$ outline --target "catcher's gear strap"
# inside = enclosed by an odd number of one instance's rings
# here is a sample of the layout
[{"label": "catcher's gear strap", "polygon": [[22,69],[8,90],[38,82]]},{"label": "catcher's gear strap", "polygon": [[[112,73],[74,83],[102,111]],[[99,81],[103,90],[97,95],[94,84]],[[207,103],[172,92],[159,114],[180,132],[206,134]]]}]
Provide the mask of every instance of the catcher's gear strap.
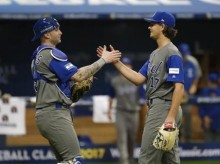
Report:
[{"label": "catcher's gear strap", "polygon": [[54,49],[54,47],[42,45],[40,46],[37,48],[37,51],[34,56],[33,54],[34,57],[33,60],[33,68],[34,66],[33,70],[34,68],[33,73],[33,79],[35,80],[40,80],[41,79],[47,81],[49,80],[42,75],[37,72],[36,67],[36,56],[42,51],[46,49]]},{"label": "catcher's gear strap", "polygon": [[54,49],[54,47],[48,46],[41,45],[43,46],[39,46],[37,49],[37,52],[35,56],[34,56],[35,58],[37,54],[38,55],[42,50],[47,49]]},{"label": "catcher's gear strap", "polygon": [[57,49],[55,49],[55,48],[50,51],[51,56],[57,60],[62,61],[67,61],[67,55],[61,51]]}]

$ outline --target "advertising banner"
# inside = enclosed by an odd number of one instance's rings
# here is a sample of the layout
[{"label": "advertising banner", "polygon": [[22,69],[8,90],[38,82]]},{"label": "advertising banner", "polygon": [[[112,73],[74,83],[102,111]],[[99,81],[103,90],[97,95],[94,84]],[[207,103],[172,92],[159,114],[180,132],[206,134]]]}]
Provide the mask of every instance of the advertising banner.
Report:
[{"label": "advertising banner", "polygon": [[151,14],[158,10],[166,10],[171,12],[175,14],[180,14],[179,16],[191,17],[193,13],[194,14],[205,14],[205,16],[219,17],[220,5],[219,0],[0,0],[0,11],[1,17],[5,17],[5,18],[13,16],[19,18],[32,18],[37,17],[42,14],[61,14],[65,18],[81,18],[86,17],[95,18],[101,16],[99,15],[106,16],[111,18],[120,17],[132,17],[134,18],[148,14]]},{"label": "advertising banner", "polygon": [[108,116],[109,104],[109,98],[110,100],[109,96],[105,95],[95,95],[97,96],[93,96],[93,122],[98,123],[110,123],[115,122],[115,108],[116,100],[113,101],[113,109],[111,109],[112,111],[112,120],[110,120]]},{"label": "advertising banner", "polygon": [[26,134],[25,114],[26,106],[26,101],[24,98],[12,97],[11,97],[8,102],[4,102],[1,98],[0,101],[0,134],[7,135],[22,135]]},{"label": "advertising banner", "polygon": [[[28,163],[35,164],[39,163],[48,164],[54,164],[56,161],[52,151],[51,151],[50,147],[46,146],[39,146],[19,147],[0,147],[0,164],[18,164],[23,163],[21,164]],[[220,160],[220,144],[184,144],[179,146],[179,151],[181,159],[182,160]],[[119,160],[119,154],[118,150],[114,144],[105,144],[103,145],[89,145],[81,146],[81,153],[84,158],[84,162],[114,162]],[[137,161],[140,152],[140,148],[138,144],[134,152],[134,157]]]}]

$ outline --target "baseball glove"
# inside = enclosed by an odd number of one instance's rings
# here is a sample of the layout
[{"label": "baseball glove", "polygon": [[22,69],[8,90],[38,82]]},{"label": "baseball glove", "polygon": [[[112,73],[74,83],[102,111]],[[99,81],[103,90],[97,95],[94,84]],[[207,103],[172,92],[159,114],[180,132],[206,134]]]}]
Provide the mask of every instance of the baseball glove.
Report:
[{"label": "baseball glove", "polygon": [[176,127],[174,123],[166,122],[168,123],[165,123],[160,127],[158,132],[153,142],[153,146],[157,149],[164,151],[170,151],[173,147],[175,143],[177,137],[179,133],[179,131],[177,127]]},{"label": "baseball glove", "polygon": [[76,102],[87,93],[90,89],[93,83],[93,76],[81,82],[75,82],[71,89],[71,100],[74,102]]}]

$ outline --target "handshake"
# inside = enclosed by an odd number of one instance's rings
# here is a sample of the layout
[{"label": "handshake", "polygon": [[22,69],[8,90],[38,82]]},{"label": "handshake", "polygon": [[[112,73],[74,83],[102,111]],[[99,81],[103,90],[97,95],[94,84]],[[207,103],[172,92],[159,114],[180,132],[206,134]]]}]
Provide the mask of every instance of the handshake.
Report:
[{"label": "handshake", "polygon": [[120,61],[121,56],[121,52],[119,50],[115,50],[112,45],[108,46],[110,47],[110,51],[108,51],[106,46],[104,45],[103,47],[99,46],[97,49],[97,56],[101,58],[106,62],[104,63],[118,63],[116,62]]}]

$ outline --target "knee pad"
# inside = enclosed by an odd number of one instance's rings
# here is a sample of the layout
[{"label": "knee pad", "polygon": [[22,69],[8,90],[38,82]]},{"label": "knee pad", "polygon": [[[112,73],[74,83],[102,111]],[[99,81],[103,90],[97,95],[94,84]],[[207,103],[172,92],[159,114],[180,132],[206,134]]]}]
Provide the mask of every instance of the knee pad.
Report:
[{"label": "knee pad", "polygon": [[56,164],[83,164],[83,160],[82,156],[77,156],[73,159],[68,161],[64,161]]}]

